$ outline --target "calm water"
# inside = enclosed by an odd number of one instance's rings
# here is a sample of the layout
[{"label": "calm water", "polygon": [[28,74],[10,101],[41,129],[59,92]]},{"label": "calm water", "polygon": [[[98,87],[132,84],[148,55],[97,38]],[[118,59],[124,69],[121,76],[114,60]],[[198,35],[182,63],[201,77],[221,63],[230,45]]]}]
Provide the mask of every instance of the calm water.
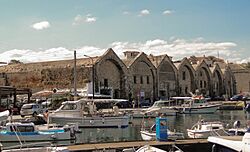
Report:
[{"label": "calm water", "polygon": [[[129,141],[142,140],[140,134],[140,130],[142,122],[143,119],[133,119],[132,122],[129,127],[121,129],[122,128],[100,128],[102,129],[96,128],[81,128],[82,132],[82,133],[77,134],[77,140],[72,142],[68,141],[62,142],[55,143],[61,145],[75,144],[84,143],[98,143],[102,142],[125,141]],[[245,126],[247,120],[250,120],[250,114],[246,113],[243,111],[218,111],[214,114],[204,114],[200,115],[196,114],[191,115],[185,114],[180,114],[176,116],[171,116],[167,117],[168,121],[168,125],[169,129],[173,131],[174,129],[179,132],[183,132],[187,138],[186,129],[187,129],[192,127],[198,120],[202,118],[206,121],[220,121],[232,127],[234,121],[239,120],[241,121],[242,126]],[[19,144],[17,143],[1,143],[5,146],[3,147]],[[153,118],[146,120],[150,123],[148,124],[153,124],[154,122],[154,118]]]}]

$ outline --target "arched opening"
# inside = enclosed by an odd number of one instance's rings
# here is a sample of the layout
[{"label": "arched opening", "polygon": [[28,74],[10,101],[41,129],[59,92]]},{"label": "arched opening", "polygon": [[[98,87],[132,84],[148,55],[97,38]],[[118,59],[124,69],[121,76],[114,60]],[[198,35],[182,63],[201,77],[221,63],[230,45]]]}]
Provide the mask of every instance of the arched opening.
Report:
[{"label": "arched opening", "polygon": [[104,59],[98,66],[98,71],[97,69],[95,70],[99,73],[95,75],[95,88],[98,88],[95,90],[99,91],[100,94],[105,95],[109,95],[113,98],[126,98],[125,85],[125,76],[126,78],[125,73],[121,66],[116,60],[112,59]]},{"label": "arched opening", "polygon": [[175,71],[173,67],[171,66],[169,62],[163,62],[159,68],[159,98],[162,99],[168,99],[172,96],[176,96],[176,84],[177,80]]}]

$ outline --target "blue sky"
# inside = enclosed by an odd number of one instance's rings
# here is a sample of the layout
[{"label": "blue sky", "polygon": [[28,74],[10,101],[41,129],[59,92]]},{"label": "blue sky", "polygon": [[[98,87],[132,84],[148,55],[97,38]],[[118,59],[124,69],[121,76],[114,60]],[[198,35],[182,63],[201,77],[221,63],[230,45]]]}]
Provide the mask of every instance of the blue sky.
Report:
[{"label": "blue sky", "polygon": [[137,50],[155,54],[167,54],[177,59],[185,56],[196,55],[217,55],[218,51],[221,57],[233,62],[245,62],[250,61],[250,22],[249,18],[250,10],[250,0],[210,0],[208,1],[200,0],[119,0],[0,0],[0,61],[8,62],[11,59],[17,59],[26,62],[32,62],[44,60],[54,60],[68,58],[72,58],[72,51],[76,49],[79,58],[86,54],[94,56],[102,54],[107,48],[112,47],[120,56],[124,50]]}]

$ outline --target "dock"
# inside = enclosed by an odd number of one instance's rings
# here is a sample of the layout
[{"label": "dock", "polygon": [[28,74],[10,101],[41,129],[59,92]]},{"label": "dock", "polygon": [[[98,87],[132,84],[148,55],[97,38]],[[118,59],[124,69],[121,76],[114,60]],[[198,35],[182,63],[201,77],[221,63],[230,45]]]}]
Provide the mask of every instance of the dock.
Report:
[{"label": "dock", "polygon": [[91,151],[110,150],[120,150],[128,148],[137,148],[146,145],[150,145],[163,148],[166,149],[175,145],[181,148],[184,147],[188,148],[189,149],[198,149],[202,147],[205,151],[204,144],[210,150],[211,150],[208,142],[207,139],[184,139],[186,140],[167,141],[136,141],[120,142],[104,143],[100,143],[86,144],[74,145],[68,146],[69,151],[77,152],[78,151]]}]

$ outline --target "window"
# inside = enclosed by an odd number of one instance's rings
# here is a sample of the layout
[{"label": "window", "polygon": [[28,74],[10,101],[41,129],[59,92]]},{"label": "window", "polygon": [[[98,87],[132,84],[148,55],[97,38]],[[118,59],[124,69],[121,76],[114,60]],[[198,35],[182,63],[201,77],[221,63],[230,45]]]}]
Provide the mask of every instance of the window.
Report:
[{"label": "window", "polygon": [[200,77],[202,77],[202,71],[200,71]]},{"label": "window", "polygon": [[185,94],[189,93],[188,92],[188,87],[185,87]]},{"label": "window", "polygon": [[186,74],[184,70],[182,73],[182,80],[186,80]]},{"label": "window", "polygon": [[141,76],[140,79],[140,83],[143,84],[143,76]]},{"label": "window", "polygon": [[147,84],[151,83],[149,81],[149,76],[147,76]]},{"label": "window", "polygon": [[200,88],[202,88],[202,81],[200,81]]},{"label": "window", "polygon": [[108,87],[108,79],[104,79],[104,87]]},{"label": "window", "polygon": [[204,88],[206,88],[207,84],[205,80],[204,83]]},{"label": "window", "polygon": [[136,76],[134,76],[134,84],[136,84],[137,83],[136,78]]}]

